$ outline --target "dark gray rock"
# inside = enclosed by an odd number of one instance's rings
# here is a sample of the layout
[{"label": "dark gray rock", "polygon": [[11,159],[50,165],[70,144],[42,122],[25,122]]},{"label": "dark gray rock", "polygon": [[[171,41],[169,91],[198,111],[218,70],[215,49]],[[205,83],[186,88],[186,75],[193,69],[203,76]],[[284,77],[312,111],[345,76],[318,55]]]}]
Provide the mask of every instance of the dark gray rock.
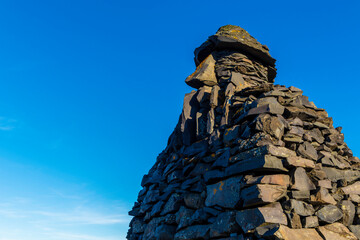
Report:
[{"label": "dark gray rock", "polygon": [[315,212],[315,211],[312,205],[307,203],[303,201],[300,201],[292,199],[290,200],[289,200],[284,208],[288,210],[292,210],[296,213],[301,216],[310,216],[314,214]]},{"label": "dark gray rock", "polygon": [[174,237],[174,240],[187,240],[192,239],[205,240],[209,239],[209,225],[193,225],[195,226],[190,226],[184,229],[177,232]]},{"label": "dark gray rock", "polygon": [[208,171],[211,169],[210,164],[201,163],[197,163],[194,168],[189,174],[190,177],[202,176],[203,175]]},{"label": "dark gray rock", "polygon": [[198,112],[199,108],[199,104],[196,98],[196,91],[192,91],[191,93],[185,94],[183,109],[181,116],[181,129],[183,144],[188,146],[192,144],[196,139],[196,113]]},{"label": "dark gray rock", "polygon": [[328,167],[323,167],[322,169],[325,173],[329,180],[333,181],[331,182],[336,182],[339,180],[346,180],[347,182],[351,182],[359,178],[360,176],[360,172],[355,170],[342,170],[334,168]]},{"label": "dark gray rock", "polygon": [[283,166],[281,159],[278,158],[273,156],[267,155],[263,156],[261,156],[247,159],[236,163],[226,168],[225,173],[228,176],[245,173],[245,172],[252,171],[263,171],[263,173],[280,172],[287,172],[287,171]]},{"label": "dark gray rock", "polygon": [[360,239],[360,225],[353,225],[349,226],[350,231],[359,239]]},{"label": "dark gray rock", "polygon": [[204,199],[202,198],[201,194],[197,193],[187,193],[186,195],[185,193],[184,199],[185,205],[190,208],[196,209],[201,207],[203,204]]},{"label": "dark gray rock", "polygon": [[348,200],[344,200],[340,202],[338,206],[342,211],[343,213],[343,218],[342,222],[345,226],[349,226],[353,224],[356,211],[355,209],[355,205],[350,201]]},{"label": "dark gray rock", "polygon": [[153,206],[151,211],[150,213],[150,217],[153,218],[153,217],[158,215],[162,211],[162,207],[163,207],[165,203],[164,201],[160,201],[158,202]]},{"label": "dark gray rock", "polygon": [[206,140],[202,140],[194,143],[187,147],[185,149],[183,153],[184,155],[189,156],[193,156],[200,153],[205,152],[207,152],[208,148],[208,142]]},{"label": "dark gray rock", "polygon": [[291,188],[294,189],[298,190],[303,191],[315,190],[316,188],[315,184],[312,182],[306,173],[305,169],[300,167],[299,167],[293,172],[292,177],[292,184]]},{"label": "dark gray rock", "polygon": [[231,82],[238,88],[240,88],[245,85],[245,83],[244,78],[243,78],[241,73],[236,72],[232,72],[231,77]]},{"label": "dark gray rock", "polygon": [[319,118],[315,111],[311,109],[302,109],[295,107],[286,107],[284,112],[284,116],[287,118],[296,118],[296,117],[304,121],[314,121]]},{"label": "dark gray rock", "polygon": [[291,191],[291,197],[297,200],[305,200],[310,199],[310,190],[305,190],[297,191],[299,190],[295,190]]},{"label": "dark gray rock", "polygon": [[304,142],[304,143],[300,145],[298,149],[298,153],[305,158],[310,159],[312,159],[316,161],[318,159],[318,155],[316,149],[308,142]]},{"label": "dark gray rock", "polygon": [[309,216],[305,218],[304,223],[304,227],[307,228],[315,228],[319,226],[319,224],[318,217],[316,216]]},{"label": "dark gray rock", "polygon": [[178,230],[179,230],[190,225],[192,216],[193,216],[194,212],[194,210],[189,209],[183,206],[181,206],[179,210],[176,214],[176,223],[178,224],[177,229]]},{"label": "dark gray rock", "polygon": [[206,212],[204,208],[198,208],[194,213],[191,218],[190,224],[192,225],[199,224],[205,224],[207,223],[209,218],[209,214]]},{"label": "dark gray rock", "polygon": [[176,193],[172,194],[166,203],[161,213],[161,215],[165,215],[169,213],[171,213],[177,211],[180,207],[183,200],[183,198],[180,194]]},{"label": "dark gray rock", "polygon": [[214,169],[216,170],[211,170],[206,172],[204,175],[204,179],[206,183],[211,183],[216,182],[222,179],[226,176],[224,171],[222,170]]},{"label": "dark gray rock", "polygon": [[234,208],[238,205],[240,198],[240,191],[242,186],[241,183],[243,177],[234,177],[219,182],[215,184],[207,186],[207,196],[205,201],[205,205],[209,207],[212,206],[220,206],[226,208]]},{"label": "dark gray rock", "polygon": [[265,203],[272,203],[282,198],[286,195],[287,188],[288,187],[279,185],[263,184],[258,184],[253,186],[246,188],[241,191],[241,198],[243,202],[243,207],[247,207],[252,206],[261,205]]},{"label": "dark gray rock", "polygon": [[318,229],[319,233],[323,236],[323,238],[327,240],[329,239],[330,240],[334,239],[335,240],[357,240],[357,238],[354,234],[350,232],[348,228],[342,224],[337,222],[338,223],[328,224],[330,225],[320,226]]},{"label": "dark gray rock", "polygon": [[212,166],[213,168],[220,167],[227,167],[229,163],[230,153],[230,149],[226,149],[216,160],[213,164]]},{"label": "dark gray rock", "polygon": [[343,213],[342,212],[338,207],[331,205],[326,205],[316,212],[316,214],[318,217],[320,222],[331,223],[333,223],[339,220],[343,217]]},{"label": "dark gray rock", "polygon": [[287,213],[287,214],[289,221],[289,227],[291,227],[293,229],[301,229],[302,227],[300,216],[295,212],[289,212],[291,213]]},{"label": "dark gray rock", "polygon": [[236,222],[236,212],[234,211],[227,211],[229,212],[224,212],[219,214],[216,219],[215,221],[210,228],[210,237],[213,238],[222,237],[226,237],[230,235],[232,233],[236,233],[240,231],[240,227],[239,226]]},{"label": "dark gray rock", "polygon": [[146,225],[146,223],[142,220],[138,218],[133,218],[131,221],[130,225],[132,228],[132,232],[136,234],[141,233],[143,233],[145,229]]},{"label": "dark gray rock", "polygon": [[255,233],[258,238],[263,239],[269,239],[273,238],[275,232],[279,229],[280,225],[278,224],[269,224],[261,226],[260,226],[255,229]]},{"label": "dark gray rock", "polygon": [[282,174],[275,174],[273,175],[256,176],[250,175],[246,175],[244,179],[245,185],[245,186],[249,186],[257,184],[268,184],[279,185],[283,186],[288,187],[290,183],[290,178],[288,175]]},{"label": "dark gray rock", "polygon": [[165,225],[165,224],[157,227],[154,234],[154,240],[173,240],[176,230],[176,226],[169,225]]},{"label": "dark gray rock", "polygon": [[282,115],[284,111],[284,107],[282,106],[278,103],[265,103],[267,104],[260,105],[257,107],[250,109],[248,113],[247,112],[247,116],[256,115],[258,115],[264,113],[270,113],[275,115],[280,114],[278,115]]},{"label": "dark gray rock", "polygon": [[230,128],[225,130],[223,137],[223,142],[224,140],[225,145],[230,146],[232,145],[234,141],[238,138],[239,134],[240,126],[238,125],[236,125]]},{"label": "dark gray rock", "polygon": [[265,223],[277,223],[287,225],[287,219],[284,213],[280,204],[281,203],[274,203],[269,205],[252,209],[243,210],[238,212],[236,216],[236,220],[239,225],[245,233],[246,233]]},{"label": "dark gray rock", "polygon": [[323,143],[325,139],[322,134],[320,130],[317,128],[315,128],[313,129],[307,133],[311,136],[312,140],[313,140],[317,141],[320,145],[321,144]]},{"label": "dark gray rock", "polygon": [[143,239],[148,239],[155,240],[155,233],[156,229],[160,224],[164,222],[165,218],[163,217],[156,217],[158,218],[154,218],[146,225],[143,236]]}]

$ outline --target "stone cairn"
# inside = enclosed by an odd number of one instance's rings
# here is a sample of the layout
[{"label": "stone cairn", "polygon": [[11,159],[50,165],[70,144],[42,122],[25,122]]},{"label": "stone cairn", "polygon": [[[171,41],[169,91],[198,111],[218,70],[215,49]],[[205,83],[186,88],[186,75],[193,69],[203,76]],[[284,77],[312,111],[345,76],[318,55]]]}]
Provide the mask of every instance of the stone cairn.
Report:
[{"label": "stone cairn", "polygon": [[158,156],[155,164],[143,178],[137,201],[129,214],[133,216],[127,236],[128,240],[215,239],[232,240],[269,239],[292,240],[308,239],[315,240],[355,240],[360,238],[360,180],[360,162],[346,144],[340,127],[334,128],[332,119],[324,109],[318,108],[296,87],[287,87],[273,84],[276,75],[275,60],[269,54],[267,46],[261,44],[243,29],[236,26],[228,25],[222,27],[195,51],[196,71],[185,80],[187,84],[197,89],[185,95],[182,114],[174,131],[169,138],[167,148]]}]

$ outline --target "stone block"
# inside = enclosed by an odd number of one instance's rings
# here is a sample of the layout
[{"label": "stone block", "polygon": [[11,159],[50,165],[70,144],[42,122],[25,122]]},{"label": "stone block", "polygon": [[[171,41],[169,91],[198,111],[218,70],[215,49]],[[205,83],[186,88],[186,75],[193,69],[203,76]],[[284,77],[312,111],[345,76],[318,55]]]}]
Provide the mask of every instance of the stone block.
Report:
[{"label": "stone block", "polygon": [[205,201],[205,205],[209,207],[212,206],[218,206],[226,208],[234,208],[238,205],[240,198],[240,191],[242,186],[241,183],[243,177],[234,177],[219,182],[215,184],[209,185],[207,187],[207,196]]},{"label": "stone block", "polygon": [[241,192],[241,197],[243,201],[243,207],[246,207],[260,205],[266,203],[272,203],[277,201],[285,196],[286,196],[287,187],[285,186],[278,185],[264,184],[257,184],[244,189]]},{"label": "stone block", "polygon": [[321,226],[318,228],[319,232],[323,235],[326,240],[356,240],[358,239],[354,234],[349,231],[349,229],[342,224],[340,223],[334,223],[325,226]]},{"label": "stone block", "polygon": [[265,223],[277,223],[287,225],[287,219],[281,207],[280,203],[275,203],[264,206],[252,209],[248,209],[244,210],[238,212],[236,216],[236,220],[239,225],[245,233],[246,233]]}]

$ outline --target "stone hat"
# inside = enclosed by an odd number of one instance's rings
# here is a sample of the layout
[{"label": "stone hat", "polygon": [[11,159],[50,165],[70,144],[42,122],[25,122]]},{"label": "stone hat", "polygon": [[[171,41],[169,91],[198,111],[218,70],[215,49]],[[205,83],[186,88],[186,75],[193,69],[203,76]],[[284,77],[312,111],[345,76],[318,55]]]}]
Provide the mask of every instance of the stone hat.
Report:
[{"label": "stone hat", "polygon": [[275,64],[276,60],[269,55],[269,50],[267,46],[260,43],[245,30],[239,26],[229,25],[224,26],[220,27],[216,34],[209,37],[207,41],[203,43],[200,47],[196,48],[194,52],[195,56],[195,61],[196,67],[214,51],[226,49],[232,49],[248,55],[256,59],[262,63],[269,68],[269,79],[275,78],[276,74]]}]

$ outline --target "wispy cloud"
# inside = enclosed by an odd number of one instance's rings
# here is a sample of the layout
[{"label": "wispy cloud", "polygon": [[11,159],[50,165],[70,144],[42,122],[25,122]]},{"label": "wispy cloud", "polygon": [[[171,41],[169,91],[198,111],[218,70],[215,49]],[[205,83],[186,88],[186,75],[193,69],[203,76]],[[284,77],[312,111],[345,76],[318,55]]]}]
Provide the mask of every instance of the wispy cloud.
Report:
[{"label": "wispy cloud", "polygon": [[15,127],[15,123],[16,125],[17,120],[4,117],[0,117],[0,131],[10,131],[14,129]]},{"label": "wispy cloud", "polygon": [[84,234],[75,234],[63,232],[57,232],[51,231],[47,234],[54,239],[64,240],[62,239],[70,240],[119,240],[120,238],[116,236],[104,237],[95,236]]},{"label": "wispy cloud", "polygon": [[30,212],[30,214],[43,216],[48,218],[48,220],[56,221],[63,224],[74,224],[97,225],[109,225],[114,224],[125,223],[129,222],[129,217],[124,214],[106,214],[87,209],[75,209],[67,212],[49,211],[36,211]]},{"label": "wispy cloud", "polygon": [[[12,232],[1,233],[4,226],[0,226],[0,240],[31,240],[35,239],[58,240],[120,240],[125,239],[126,230],[130,220],[126,210],[128,207],[118,203],[114,203],[107,204],[91,201],[86,201],[79,195],[70,195],[64,194],[60,191],[54,190],[58,196],[57,202],[62,203],[57,205],[53,203],[44,204],[46,200],[39,203],[37,199],[31,199],[19,197],[6,201],[0,202],[0,225],[7,224],[17,226],[12,228]],[[104,235],[100,233],[105,231],[114,232],[116,228],[117,235]],[[28,230],[23,229],[25,225],[34,233],[31,235]],[[66,200],[70,202],[63,205]],[[51,193],[51,199],[55,196]]]}]

